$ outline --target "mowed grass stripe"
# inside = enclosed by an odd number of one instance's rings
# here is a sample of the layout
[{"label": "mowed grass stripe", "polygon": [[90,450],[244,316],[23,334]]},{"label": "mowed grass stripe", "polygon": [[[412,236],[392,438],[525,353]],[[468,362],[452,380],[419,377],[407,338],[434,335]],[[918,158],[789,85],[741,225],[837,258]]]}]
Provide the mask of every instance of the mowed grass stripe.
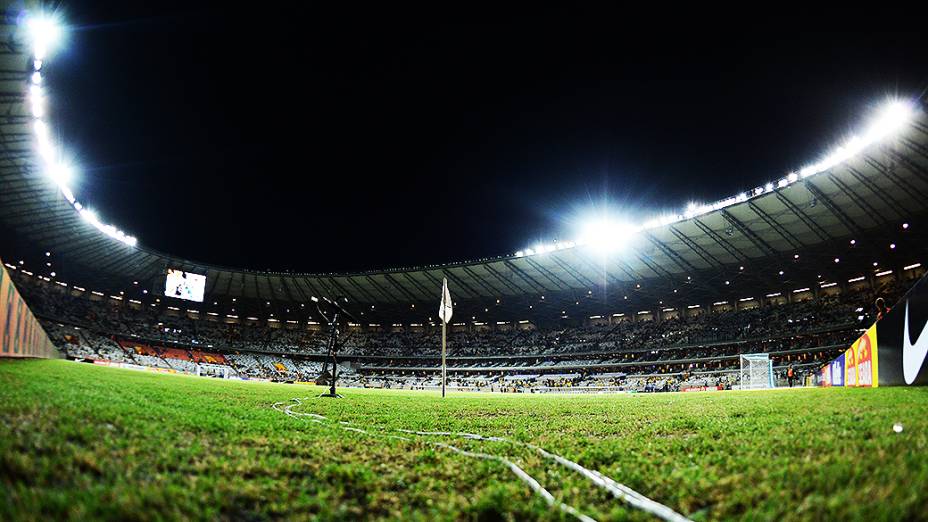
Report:
[{"label": "mowed grass stripe", "polygon": [[[298,423],[271,409],[272,403],[317,393],[306,386],[216,380],[111,369],[61,361],[1,361],[0,366],[0,519],[94,518],[156,520],[175,518],[257,520],[280,518],[336,520],[377,519],[436,520],[482,519],[535,520],[563,519],[497,463],[476,461],[420,444],[322,430],[310,423]],[[928,481],[928,389],[879,388],[875,389],[817,389],[689,394],[562,396],[456,394],[444,400],[434,393],[345,389],[346,399],[312,401],[311,410],[333,420],[392,429],[475,432],[533,443],[602,473],[696,520],[739,518],[770,519],[924,519]],[[559,499],[600,520],[645,520],[651,517],[621,504],[581,477],[510,445],[468,441],[464,448],[511,456]],[[897,435],[891,427],[899,421],[906,429]]]}]

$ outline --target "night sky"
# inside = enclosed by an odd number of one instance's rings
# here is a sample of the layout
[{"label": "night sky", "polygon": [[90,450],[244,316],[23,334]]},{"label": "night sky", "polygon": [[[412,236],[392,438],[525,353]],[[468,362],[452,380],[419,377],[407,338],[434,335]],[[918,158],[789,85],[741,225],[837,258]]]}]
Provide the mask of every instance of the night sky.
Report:
[{"label": "night sky", "polygon": [[632,221],[684,207],[689,200],[714,201],[775,178],[814,160],[848,133],[860,127],[878,104],[890,97],[919,98],[928,86],[928,38],[923,34],[740,34],[657,32],[631,34],[621,25],[562,25],[557,19],[523,25],[424,25],[373,17],[368,20],[294,12],[117,8],[69,3],[60,11],[71,27],[66,48],[54,56],[48,67],[52,122],[81,171],[74,192],[105,219],[139,238],[141,245],[198,261],[232,267],[315,272],[360,270],[450,262],[509,254],[544,239],[573,238],[575,224],[593,209],[606,207]]}]

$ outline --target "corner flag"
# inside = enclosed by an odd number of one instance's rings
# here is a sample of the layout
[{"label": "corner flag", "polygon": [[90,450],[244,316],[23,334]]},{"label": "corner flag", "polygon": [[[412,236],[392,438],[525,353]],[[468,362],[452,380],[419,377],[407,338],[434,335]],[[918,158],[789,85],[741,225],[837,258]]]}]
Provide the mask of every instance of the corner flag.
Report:
[{"label": "corner flag", "polygon": [[443,290],[440,308],[438,314],[439,318],[441,318],[444,323],[450,322],[452,315],[452,302],[446,279],[445,277],[443,280]]},{"label": "corner flag", "polygon": [[442,397],[445,397],[445,389],[447,380],[446,363],[446,327],[452,316],[452,301],[447,283],[447,278],[443,278],[443,285],[441,302],[438,314],[442,322],[442,341],[441,358],[442,380]]}]

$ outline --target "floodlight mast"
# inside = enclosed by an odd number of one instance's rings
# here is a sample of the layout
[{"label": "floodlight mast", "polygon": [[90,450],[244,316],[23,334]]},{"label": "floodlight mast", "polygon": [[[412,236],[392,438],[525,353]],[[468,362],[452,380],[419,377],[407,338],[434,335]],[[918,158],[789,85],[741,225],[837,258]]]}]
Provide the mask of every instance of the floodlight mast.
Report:
[{"label": "floodlight mast", "polygon": [[[327,342],[327,355],[324,360],[321,375],[325,375],[330,360],[331,362],[330,387],[329,392],[318,395],[324,397],[341,398],[342,396],[337,393],[336,385],[337,379],[337,356],[339,336],[339,326],[338,322],[341,317],[346,317],[350,320],[353,320],[353,316],[348,312],[338,303],[338,298],[334,301],[324,297],[321,300],[314,297],[312,299],[316,306],[318,312],[328,326],[329,330],[329,336]],[[328,309],[328,313],[324,312],[322,302]],[[341,298],[346,301],[348,298]]]}]

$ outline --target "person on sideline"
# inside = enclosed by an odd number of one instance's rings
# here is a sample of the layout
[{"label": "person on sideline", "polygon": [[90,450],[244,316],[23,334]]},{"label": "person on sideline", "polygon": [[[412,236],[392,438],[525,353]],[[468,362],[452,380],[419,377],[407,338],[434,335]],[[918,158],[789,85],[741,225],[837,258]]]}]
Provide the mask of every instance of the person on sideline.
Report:
[{"label": "person on sideline", "polygon": [[881,320],[887,314],[890,312],[890,308],[885,305],[885,301],[882,297],[878,297],[875,302],[877,320]]}]

